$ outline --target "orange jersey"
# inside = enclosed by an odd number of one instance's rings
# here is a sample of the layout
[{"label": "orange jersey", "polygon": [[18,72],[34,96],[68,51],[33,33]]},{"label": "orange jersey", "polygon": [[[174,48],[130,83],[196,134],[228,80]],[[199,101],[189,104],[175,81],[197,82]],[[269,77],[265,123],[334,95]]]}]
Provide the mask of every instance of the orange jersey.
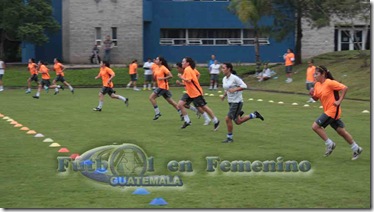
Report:
[{"label": "orange jersey", "polygon": [[39,73],[43,74],[42,75],[42,79],[47,80],[49,80],[50,79],[49,70],[45,65],[41,64],[39,68]]},{"label": "orange jersey", "polygon": [[295,57],[294,53],[287,53],[287,55],[285,57],[285,66],[289,66],[293,65],[293,61],[295,58]]},{"label": "orange jersey", "polygon": [[152,63],[151,70],[154,72],[157,68],[158,70],[158,65],[154,63]]},{"label": "orange jersey", "polygon": [[[334,118],[339,119],[341,114],[341,109],[339,106],[339,110],[338,112],[337,110],[337,106],[334,105],[334,102],[338,99],[335,99],[334,92],[335,91],[339,91],[345,88],[346,88],[346,86],[334,80],[326,79],[325,82],[321,83],[320,82],[316,82],[314,86],[314,92],[313,96],[317,97],[320,100],[323,107],[324,113],[330,117]],[[339,114],[336,116],[337,111]]]},{"label": "orange jersey", "polygon": [[171,72],[163,65],[159,66],[158,65],[156,69],[156,66],[154,70],[153,69],[153,73],[154,79],[155,79],[157,83],[159,88],[169,90],[169,86],[168,81],[167,79],[163,80],[158,80],[158,78],[163,78],[170,74]]},{"label": "orange jersey", "polygon": [[60,63],[55,63],[54,65],[54,69],[56,73],[56,75],[59,75],[64,76],[63,69],[63,65]]},{"label": "orange jersey", "polygon": [[193,69],[193,70],[199,80],[200,74],[200,73],[197,69]]},{"label": "orange jersey", "polygon": [[186,81],[184,81],[184,83],[186,91],[190,98],[195,98],[203,95],[203,91],[200,85],[195,71],[189,66],[184,69],[184,72],[182,76]]},{"label": "orange jersey", "polygon": [[29,63],[28,66],[28,70],[29,68],[30,75],[38,74],[37,67],[36,69],[37,65],[38,64],[33,63]]},{"label": "orange jersey", "polygon": [[315,69],[316,67],[314,66],[310,66],[312,67],[308,67],[306,73],[306,81],[310,82],[314,82],[314,77]]},{"label": "orange jersey", "polygon": [[111,76],[115,75],[114,71],[111,69],[107,67],[101,67],[100,70],[99,75],[102,79],[102,83],[104,87],[108,87],[113,88],[114,85],[113,82],[110,82],[108,85],[108,81]]},{"label": "orange jersey", "polygon": [[129,74],[136,74],[137,72],[138,65],[135,63],[133,63],[129,65]]}]

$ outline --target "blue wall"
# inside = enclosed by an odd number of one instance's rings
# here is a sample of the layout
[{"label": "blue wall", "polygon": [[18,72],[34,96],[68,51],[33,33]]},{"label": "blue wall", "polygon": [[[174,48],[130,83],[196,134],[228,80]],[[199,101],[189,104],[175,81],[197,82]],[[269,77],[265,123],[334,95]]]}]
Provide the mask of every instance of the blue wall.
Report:
[{"label": "blue wall", "polygon": [[[179,62],[184,56],[190,56],[199,63],[206,63],[210,58],[210,54],[215,54],[217,59],[222,62],[226,61],[235,62],[255,62],[255,55],[254,46],[163,46],[159,45],[160,31],[161,28],[193,28],[197,29],[202,28],[206,29],[210,28],[214,29],[242,29],[246,28],[238,19],[235,15],[231,14],[227,9],[229,2],[206,2],[190,1],[144,0],[144,49],[144,59],[149,57],[154,59],[157,55],[161,55],[171,62]],[[264,45],[260,46],[261,60],[271,62],[282,62],[284,54],[288,48],[293,48],[295,42],[294,34],[292,31],[289,36],[281,42],[277,42],[270,38],[270,45]],[[268,25],[273,23],[272,18],[263,18],[260,24]]]},{"label": "blue wall", "polygon": [[[29,43],[22,43],[22,63],[27,63],[29,58],[35,58],[37,62],[39,60],[43,60],[52,63],[54,58],[62,58],[62,28],[58,32],[46,34],[49,38],[49,42],[41,46],[34,45]],[[60,25],[62,27],[62,0],[51,0],[53,11],[52,15]]]}]

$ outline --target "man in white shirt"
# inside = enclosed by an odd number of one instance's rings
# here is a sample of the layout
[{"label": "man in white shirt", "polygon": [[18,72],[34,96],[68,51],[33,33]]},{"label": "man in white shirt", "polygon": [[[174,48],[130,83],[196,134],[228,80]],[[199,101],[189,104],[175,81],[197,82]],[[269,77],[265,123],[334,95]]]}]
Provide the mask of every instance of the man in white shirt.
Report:
[{"label": "man in white shirt", "polygon": [[261,72],[257,78],[260,80],[258,80],[259,82],[267,80],[271,78],[271,69],[267,67],[269,66],[266,64],[265,63],[263,71]]},{"label": "man in white shirt", "polygon": [[153,78],[153,72],[151,68],[151,67],[153,64],[152,59],[148,57],[147,62],[145,62],[143,66],[144,72],[144,81],[143,90],[146,90],[148,84],[148,90],[152,90],[151,89]]},{"label": "man in white shirt", "polygon": [[5,65],[4,60],[3,62],[0,58],[0,92],[4,90],[3,87],[3,83],[2,79],[5,71]]},{"label": "man in white shirt", "polygon": [[219,64],[217,60],[214,60],[214,63],[210,65],[209,69],[210,75],[210,85],[209,89],[212,90],[212,89],[216,90],[218,86],[218,77],[220,70],[221,65]]},{"label": "man in white shirt", "polygon": [[225,118],[228,132],[226,140],[223,141],[223,143],[233,143],[233,125],[232,120],[238,125],[242,124],[250,119],[258,118],[264,120],[263,116],[259,112],[255,111],[247,115],[243,116],[244,112],[242,111],[243,101],[242,91],[247,88],[247,85],[237,76],[233,74],[233,67],[231,63],[223,63],[221,69],[224,75],[223,81],[222,85],[225,91],[223,96],[221,98],[222,102],[226,96],[229,104],[229,112]]}]

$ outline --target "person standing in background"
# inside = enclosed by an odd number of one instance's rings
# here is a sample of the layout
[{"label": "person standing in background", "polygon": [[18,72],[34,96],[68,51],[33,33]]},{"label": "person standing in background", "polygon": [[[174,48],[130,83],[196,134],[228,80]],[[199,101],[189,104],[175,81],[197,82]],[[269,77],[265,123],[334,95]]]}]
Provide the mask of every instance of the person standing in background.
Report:
[{"label": "person standing in background", "polygon": [[148,90],[152,90],[151,89],[153,78],[153,72],[151,68],[153,64],[151,58],[149,58],[148,57],[147,62],[145,62],[143,66],[144,72],[144,81],[143,90],[146,90],[147,88],[147,84],[148,86]]},{"label": "person standing in background", "polygon": [[4,90],[3,85],[3,81],[2,79],[5,72],[5,69],[6,67],[4,62],[1,58],[0,61],[0,92]]},{"label": "person standing in background", "polygon": [[218,86],[218,76],[220,72],[220,66],[221,66],[216,59],[215,61],[214,59],[214,63],[210,65],[209,69],[210,77],[210,85],[209,90],[213,90],[212,89],[216,90]]},{"label": "person standing in background", "polygon": [[[315,79],[314,80],[315,68],[313,59],[310,59],[308,62],[308,67],[306,73],[306,88],[310,93],[310,90],[314,87],[314,83]],[[310,103],[314,103],[316,101],[312,98],[311,98],[306,102]]]},{"label": "person standing in background", "polygon": [[131,85],[133,85],[133,89],[134,91],[138,91],[140,90],[136,87],[137,77],[138,77],[137,73],[138,63],[137,65],[137,60],[135,60],[137,59],[133,60],[131,64],[129,66],[130,82],[127,84],[127,88],[130,88]]},{"label": "person standing in background", "polygon": [[292,49],[287,49],[287,53],[285,53],[283,57],[285,61],[285,70],[287,79],[284,81],[287,83],[291,83],[293,81],[292,76],[292,68],[294,64],[295,58],[295,56]]}]

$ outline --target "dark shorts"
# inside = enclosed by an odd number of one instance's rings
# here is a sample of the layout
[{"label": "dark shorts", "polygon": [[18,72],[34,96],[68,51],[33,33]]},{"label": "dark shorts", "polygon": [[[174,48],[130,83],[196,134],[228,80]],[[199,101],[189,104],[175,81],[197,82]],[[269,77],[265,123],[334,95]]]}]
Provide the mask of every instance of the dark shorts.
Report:
[{"label": "dark shorts", "polygon": [[344,126],[343,120],[342,122],[341,119],[338,119],[336,120],[328,116],[324,113],[319,117],[318,117],[316,121],[315,122],[320,126],[324,128],[325,128],[329,125],[334,129],[336,130],[338,127],[343,128],[344,128],[345,124]]},{"label": "dark shorts", "polygon": [[130,74],[130,77],[131,81],[137,81],[137,74]]},{"label": "dark shorts", "polygon": [[114,93],[116,93],[115,89],[114,91],[113,88],[107,87],[102,87],[101,91],[100,91],[103,95],[108,94],[110,96]]},{"label": "dark shorts", "polygon": [[292,65],[290,66],[285,66],[285,72],[288,73],[292,73]]},{"label": "dark shorts", "polygon": [[0,80],[2,80],[3,76],[3,74],[0,74]]},{"label": "dark shorts", "polygon": [[306,83],[306,88],[308,91],[312,88],[314,87],[314,83]]},{"label": "dark shorts", "polygon": [[151,82],[153,79],[153,75],[144,75],[145,81],[147,81]]},{"label": "dark shorts", "polygon": [[236,120],[239,115],[239,114],[242,109],[243,103],[241,102],[237,103],[229,103],[229,111],[227,115],[230,119],[235,120]]},{"label": "dark shorts", "polygon": [[32,81],[38,82],[38,75],[36,74],[32,74],[34,75],[30,76],[29,80],[30,78],[30,81]]},{"label": "dark shorts", "polygon": [[218,81],[218,74],[210,74],[210,80]]},{"label": "dark shorts", "polygon": [[48,80],[44,79],[42,79],[40,83],[42,86],[42,87],[46,86],[49,87],[50,85],[51,84],[49,78]]},{"label": "dark shorts", "polygon": [[58,74],[54,80],[57,82],[59,81],[63,83],[64,81],[65,83],[65,80],[63,76],[59,75]]},{"label": "dark shorts", "polygon": [[153,91],[158,97],[162,96],[166,99],[171,98],[172,96],[171,92],[169,90],[158,88],[157,88]]},{"label": "dark shorts", "polygon": [[182,99],[179,99],[183,101],[187,103],[184,105],[190,105],[193,101],[193,99],[189,97],[190,96],[186,93],[184,93],[181,98]]},{"label": "dark shorts", "polygon": [[195,98],[193,98],[193,102],[196,108],[197,107],[202,107],[206,105],[207,103],[204,98],[203,96],[199,96]]}]

